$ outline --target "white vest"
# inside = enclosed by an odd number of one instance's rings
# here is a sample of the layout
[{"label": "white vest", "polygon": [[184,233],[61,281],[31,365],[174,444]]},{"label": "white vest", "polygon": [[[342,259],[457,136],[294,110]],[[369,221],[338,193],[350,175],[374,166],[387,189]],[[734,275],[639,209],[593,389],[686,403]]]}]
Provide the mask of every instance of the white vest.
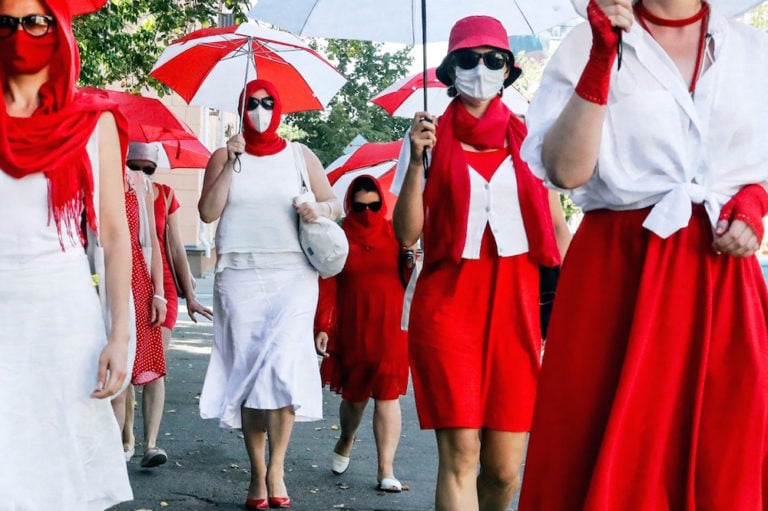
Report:
[{"label": "white vest", "polygon": [[467,231],[462,259],[479,259],[482,239],[487,224],[489,224],[497,246],[499,256],[513,256],[528,252],[529,248],[521,211],[518,195],[516,175],[510,156],[507,156],[493,175],[490,182],[469,165],[470,193]]},{"label": "white vest", "polygon": [[290,143],[287,147],[276,154],[264,156],[256,156],[245,153],[241,154],[242,171],[233,173],[226,204],[223,210],[216,232],[216,243],[217,253],[222,254],[235,252],[256,254],[302,252],[298,237],[298,216],[293,207],[293,198],[300,194],[300,180]]}]

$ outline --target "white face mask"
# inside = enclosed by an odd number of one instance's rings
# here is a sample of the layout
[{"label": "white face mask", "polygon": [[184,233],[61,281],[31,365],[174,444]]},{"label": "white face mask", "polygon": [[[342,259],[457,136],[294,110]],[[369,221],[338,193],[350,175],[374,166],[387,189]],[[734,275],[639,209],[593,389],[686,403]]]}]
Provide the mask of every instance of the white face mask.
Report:
[{"label": "white face mask", "polygon": [[471,69],[463,69],[457,66],[455,69],[455,74],[454,85],[459,94],[471,98],[481,101],[489,100],[498,95],[503,87],[505,76],[505,68],[497,70],[490,70],[480,61],[478,65]]},{"label": "white face mask", "polygon": [[248,115],[256,131],[263,134],[268,128],[272,120],[272,110],[266,110],[260,104],[255,110],[248,111]]}]

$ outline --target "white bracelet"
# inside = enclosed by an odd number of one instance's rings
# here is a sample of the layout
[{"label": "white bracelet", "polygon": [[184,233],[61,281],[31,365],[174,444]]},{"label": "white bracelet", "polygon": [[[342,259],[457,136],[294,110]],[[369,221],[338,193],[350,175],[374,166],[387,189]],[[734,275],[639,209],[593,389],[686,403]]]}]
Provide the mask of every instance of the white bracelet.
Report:
[{"label": "white bracelet", "polygon": [[325,204],[327,205],[329,209],[329,213],[328,218],[332,218],[333,216],[333,208],[330,202],[326,202]]},{"label": "white bracelet", "polygon": [[159,295],[156,294],[152,296],[154,297],[152,298],[157,299],[164,303],[167,303],[168,301],[166,298],[160,295]]}]

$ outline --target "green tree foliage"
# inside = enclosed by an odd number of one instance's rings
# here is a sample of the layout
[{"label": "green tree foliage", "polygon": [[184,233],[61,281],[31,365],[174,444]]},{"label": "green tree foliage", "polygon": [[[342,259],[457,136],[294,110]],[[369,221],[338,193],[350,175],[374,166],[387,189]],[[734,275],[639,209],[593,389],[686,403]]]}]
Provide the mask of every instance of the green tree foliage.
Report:
[{"label": "green tree foliage", "polygon": [[373,142],[386,142],[401,138],[411,121],[407,119],[390,117],[383,109],[368,102],[373,96],[407,74],[408,67],[412,61],[408,48],[391,53],[384,51],[382,44],[360,41],[328,40],[320,50],[349,80],[332,101],[326,111],[300,113],[287,116],[286,123],[300,134],[300,140],[311,148],[326,165],[341,155],[345,146],[358,134]]},{"label": "green tree foliage", "polygon": [[81,85],[102,86],[116,82],[128,90],[137,91],[143,87],[153,88],[162,93],[166,91],[164,86],[149,76],[149,72],[165,46],[177,38],[195,29],[215,25],[220,11],[231,12],[236,20],[245,20],[244,3],[236,0],[211,1],[207,0],[112,0],[98,13],[77,18],[73,24],[81,54],[82,66]]}]

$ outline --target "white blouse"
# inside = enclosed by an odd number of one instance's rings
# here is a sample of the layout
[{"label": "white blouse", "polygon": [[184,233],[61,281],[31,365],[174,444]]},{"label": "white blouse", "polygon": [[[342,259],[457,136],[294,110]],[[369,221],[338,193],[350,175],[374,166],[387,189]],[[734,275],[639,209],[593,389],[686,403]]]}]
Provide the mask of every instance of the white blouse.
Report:
[{"label": "white blouse", "polygon": [[[629,210],[653,206],[643,225],[664,239],[687,225],[691,215],[691,203],[704,204],[712,225],[716,223],[722,205],[743,186],[768,180],[768,145],[764,142],[768,129],[768,37],[765,33],[726,18],[712,8],[709,30],[715,53],[708,55],[713,64],[702,73],[692,97],[674,62],[649,34],[636,22],[624,38],[622,69],[614,67],[598,162],[592,180],[570,192],[575,203],[586,211],[596,209]],[[590,26],[585,22],[573,30],[558,49],[544,73],[541,85],[527,114],[529,135],[522,147],[522,155],[536,175],[547,180],[541,157],[543,139],[571,97],[585,65],[591,45]]]},{"label": "white blouse", "polygon": [[518,195],[516,177],[510,155],[507,156],[493,175],[489,182],[469,165],[470,191],[467,231],[462,259],[479,259],[482,239],[487,224],[490,228],[496,243],[499,256],[513,256],[528,252],[528,243],[523,222]]}]

